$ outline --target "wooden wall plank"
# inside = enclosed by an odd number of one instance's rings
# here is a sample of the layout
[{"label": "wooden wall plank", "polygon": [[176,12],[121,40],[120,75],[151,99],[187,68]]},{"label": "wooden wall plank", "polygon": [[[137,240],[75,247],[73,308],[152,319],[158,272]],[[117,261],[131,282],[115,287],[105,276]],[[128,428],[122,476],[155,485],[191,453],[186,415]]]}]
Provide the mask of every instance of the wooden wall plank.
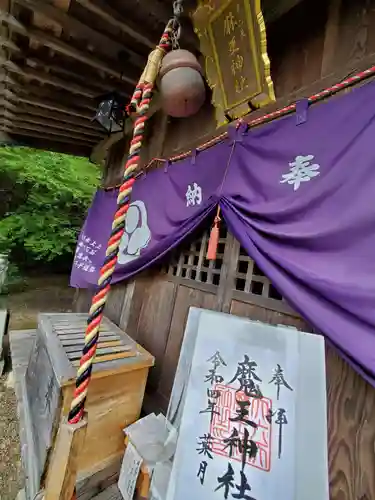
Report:
[{"label": "wooden wall plank", "polygon": [[120,326],[120,321],[122,309],[126,291],[126,282],[124,283],[120,283],[112,286],[106,307],[105,312],[106,316],[117,325]]},{"label": "wooden wall plank", "polygon": [[119,325],[122,330],[126,332],[128,331],[128,324],[131,312],[133,299],[135,288],[135,280],[126,283],[126,288],[123,302],[121,312]]},{"label": "wooden wall plank", "polygon": [[337,45],[339,41],[339,24],[341,8],[341,0],[332,0],[329,4],[327,21],[325,30],[324,41],[321,75],[323,77],[333,72],[336,66],[335,55],[337,49]]},{"label": "wooden wall plank", "polygon": [[287,326],[293,326],[301,330],[307,331],[311,331],[311,327],[307,325],[303,319],[287,315],[283,313],[274,311],[263,307],[233,300],[231,304],[230,313],[239,316],[267,323],[274,325],[283,324]]},{"label": "wooden wall plank", "polygon": [[204,106],[199,110],[197,114],[189,118],[169,119],[163,149],[163,157],[170,155],[188,143],[196,140],[200,137],[208,133],[213,132],[216,128],[216,122],[213,108],[210,102],[210,95],[208,95]]},{"label": "wooden wall plank", "polygon": [[135,341],[139,342],[138,333],[139,335],[138,325],[143,302],[143,298],[149,282],[150,280],[149,276],[142,274],[135,280],[134,290],[133,294],[131,307],[128,319],[127,326],[127,332]]},{"label": "wooden wall plank", "polygon": [[177,293],[174,310],[163,362],[158,389],[159,394],[163,397],[166,410],[172,389],[174,377],[176,371],[185,328],[188,314],[190,307],[199,307],[212,310],[216,309],[218,301],[216,295],[204,292],[185,286],[179,286]]},{"label": "wooden wall plank", "polygon": [[93,295],[93,290],[91,289],[76,289],[76,290],[73,303],[73,311],[77,313],[84,313],[88,314],[91,303],[91,302]]},{"label": "wooden wall plank", "polygon": [[175,284],[156,277],[151,277],[143,294],[143,300],[138,322],[137,333],[137,342],[141,345],[155,357],[155,366],[151,369],[148,384],[148,388],[152,390],[157,388],[160,375],[164,360],[165,351],[168,339],[175,299]]},{"label": "wooden wall plank", "polygon": [[367,33],[367,37],[366,56],[375,54],[375,4],[374,0],[369,0],[368,3],[369,6],[367,10],[367,24],[368,28]]},{"label": "wooden wall plank", "polygon": [[337,48],[335,55],[335,60],[338,68],[339,66],[350,64],[355,72],[357,63],[367,54],[368,34],[374,30],[374,26],[370,27],[368,23],[370,14],[375,6],[374,0],[342,0],[339,24],[339,37],[340,43]]},{"label": "wooden wall plank", "polygon": [[327,2],[322,0],[308,1],[300,2],[300,4],[270,26],[267,32],[267,46],[271,64],[271,73],[275,88],[275,93],[277,98],[287,95],[320,78],[322,55],[324,43],[323,33],[327,15]]},{"label": "wooden wall plank", "polygon": [[374,447],[375,439],[375,390],[361,377],[331,348],[327,348],[328,417],[329,455],[330,491],[332,500],[370,500],[375,498],[375,451]]}]

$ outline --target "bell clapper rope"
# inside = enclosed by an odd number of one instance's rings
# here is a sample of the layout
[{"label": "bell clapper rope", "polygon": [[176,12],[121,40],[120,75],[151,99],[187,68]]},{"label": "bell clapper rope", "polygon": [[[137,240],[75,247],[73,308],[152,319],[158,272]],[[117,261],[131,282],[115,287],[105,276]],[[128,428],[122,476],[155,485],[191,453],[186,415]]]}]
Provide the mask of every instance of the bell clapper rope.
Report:
[{"label": "bell clapper rope", "polygon": [[[179,17],[182,13],[182,0],[177,0],[173,5],[173,12],[174,16],[168,23],[158,45],[150,55],[145,69],[137,85],[127,110],[130,113],[134,113],[136,117],[128,158],[124,167],[123,180],[118,194],[116,211],[112,225],[111,233],[108,241],[104,263],[100,271],[98,282],[89,312],[85,334],[85,340],[79,365],[73,397],[68,417],[68,423],[72,425],[80,423],[84,417],[85,405],[92,373],[93,363],[95,358],[101,324],[104,314],[104,308],[110,292],[112,277],[116,267],[120,242],[125,229],[126,216],[130,203],[132,189],[140,163],[140,154],[144,136],[144,131],[156,78],[163,56],[173,48],[173,39],[180,37],[180,28]],[[67,461],[73,460],[73,457],[68,457]],[[73,495],[69,490],[68,494]]]}]

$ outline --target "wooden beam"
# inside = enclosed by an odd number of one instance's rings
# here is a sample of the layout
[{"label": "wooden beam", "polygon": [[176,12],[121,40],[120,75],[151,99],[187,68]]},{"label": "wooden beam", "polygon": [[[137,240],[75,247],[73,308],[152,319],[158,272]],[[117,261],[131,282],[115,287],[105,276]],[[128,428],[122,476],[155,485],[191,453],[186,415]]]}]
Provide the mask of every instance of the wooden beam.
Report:
[{"label": "wooden beam", "polygon": [[23,85],[18,82],[10,83],[6,80],[8,88],[18,95],[34,96],[42,99],[47,98],[51,99],[51,102],[56,102],[72,108],[82,108],[90,110],[94,117],[97,107],[95,100],[82,97],[77,99],[68,94],[49,89],[42,86],[34,85],[30,83]]},{"label": "wooden beam", "polygon": [[[39,100],[25,103],[22,102],[26,99],[20,98],[18,99],[14,93],[5,89],[0,95],[0,109],[6,109],[16,114],[19,113],[25,113],[33,116],[37,116],[52,119],[50,120],[55,120],[60,123],[69,123],[100,132],[104,129],[97,123],[92,120],[92,116],[82,118],[72,115],[71,111],[67,112],[61,107],[55,111],[50,111],[48,107],[44,108]],[[14,100],[18,103],[16,105],[10,100]]]},{"label": "wooden beam", "polygon": [[49,136],[44,133],[40,133],[28,130],[24,130],[20,128],[17,128],[4,126],[3,129],[4,132],[10,135],[14,135],[18,136],[36,138],[44,140],[42,141],[59,142],[68,144],[72,144],[78,146],[82,146],[92,149],[92,144],[82,141],[77,140],[72,138],[57,136]]},{"label": "wooden beam", "polygon": [[76,117],[59,112],[58,113],[41,108],[37,106],[24,104],[16,106],[9,102],[4,105],[3,106],[0,101],[0,108],[3,107],[10,110],[15,114],[24,114],[32,117],[36,117],[48,119],[52,120],[54,122],[63,123],[78,126],[81,128],[89,130],[98,132],[99,133],[103,133],[103,128],[95,122],[89,120]]},{"label": "wooden beam", "polygon": [[[35,39],[43,45],[52,49],[66,56],[74,59],[84,64],[86,64],[115,78],[122,81],[127,82],[133,85],[137,83],[139,78],[138,72],[127,68],[126,74],[113,68],[93,55],[76,48],[70,44],[50,35],[39,29],[30,27],[27,28],[19,23],[17,25],[22,27],[20,32],[31,39]],[[8,15],[3,17],[2,21],[5,23],[14,22],[10,20],[13,17]]]},{"label": "wooden beam", "polygon": [[140,76],[140,74],[135,75],[134,70],[133,72],[128,68],[124,74],[110,66],[94,56],[88,53],[82,51],[65,42],[45,33],[41,30],[34,28],[28,28],[28,36],[37,40],[46,46],[68,57],[70,57],[84,64],[86,64],[119,80],[127,82],[133,85],[136,84]]},{"label": "wooden beam", "polygon": [[11,61],[4,60],[0,61],[0,65],[7,69],[11,73],[18,74],[28,80],[34,80],[51,85],[60,89],[64,89],[74,94],[77,94],[92,98],[99,94],[94,91],[90,90],[73,83],[69,82],[47,74],[41,71],[38,71],[31,69],[22,68]]},{"label": "wooden beam", "polygon": [[15,111],[18,109],[17,106],[12,103],[2,96],[0,94],[0,109],[6,109],[10,110]]},{"label": "wooden beam", "polygon": [[56,111],[70,115],[75,116],[89,120],[91,120],[94,118],[93,114],[86,113],[85,111],[78,110],[69,108],[49,101],[43,100],[37,98],[18,96],[13,95],[10,98],[17,102],[28,104],[51,110]]},{"label": "wooden beam", "polygon": [[1,9],[0,10],[0,23],[2,23],[6,24],[14,30],[14,31],[25,34],[26,30],[26,28],[13,16],[9,13]]},{"label": "wooden beam", "polygon": [[131,48],[125,47],[108,36],[103,34],[59,9],[49,3],[44,3],[34,0],[15,0],[18,4],[37,12],[39,12],[50,18],[59,24],[65,32],[70,34],[76,38],[86,40],[95,46],[96,50],[100,52],[107,57],[112,57],[116,56],[121,52],[127,52],[129,55],[133,64],[138,67],[143,68],[146,62],[145,58],[133,51]]},{"label": "wooden beam", "polygon": [[16,52],[20,52],[19,46],[18,48],[15,43],[8,39],[1,37],[0,38],[0,46],[1,46],[8,49],[9,51]]},{"label": "wooden beam", "polygon": [[[35,58],[26,58],[26,65],[32,68],[36,71],[42,71],[42,75],[47,74],[48,73],[51,79],[56,79],[63,83],[68,82],[65,80],[60,80],[49,72],[54,72],[68,77],[70,82],[72,78],[80,81],[84,86],[82,91],[82,95],[86,95],[89,91],[90,95],[95,97],[109,92],[115,90],[125,97],[130,98],[130,93],[125,91],[121,83],[105,80],[93,79],[89,79],[82,74],[78,74],[71,69],[60,66],[49,61],[45,61]],[[80,86],[80,82],[74,85]],[[89,87],[85,88],[88,83]]]},{"label": "wooden beam", "polygon": [[128,20],[122,19],[118,12],[113,9],[104,2],[100,0],[96,0],[95,3],[91,0],[77,0],[75,1],[88,10],[107,22],[111,25],[119,29],[124,33],[149,48],[153,49],[158,42],[158,40],[152,40],[141,34],[138,26]]},{"label": "wooden beam", "polygon": [[7,119],[4,119],[3,122],[4,126],[8,129],[14,129],[21,130],[25,131],[25,136],[29,132],[34,132],[38,133],[43,134],[47,137],[48,136],[59,137],[63,137],[68,138],[82,142],[82,143],[94,145],[97,144],[97,139],[89,137],[83,137],[79,135],[73,133],[63,132],[57,129],[47,128],[43,126],[42,127],[36,126],[32,124],[15,124]]},{"label": "wooden beam", "polygon": [[105,134],[104,129],[102,134],[100,131],[96,131],[74,126],[69,124],[52,120],[44,119],[43,117],[39,117],[26,114],[16,114],[4,109],[2,115],[0,110],[0,116],[1,116],[9,121],[14,125],[18,126],[22,126],[22,124],[31,124],[43,126],[48,128],[48,130],[53,129],[67,131],[79,134],[83,136],[88,136],[93,138],[97,141],[101,140]]},{"label": "wooden beam", "polygon": [[55,443],[51,461],[48,471],[45,492],[44,500],[71,500],[75,489],[77,473],[78,469],[79,455],[84,445],[87,427],[87,416],[85,415],[84,419],[78,423],[71,425],[66,420],[60,425]]}]

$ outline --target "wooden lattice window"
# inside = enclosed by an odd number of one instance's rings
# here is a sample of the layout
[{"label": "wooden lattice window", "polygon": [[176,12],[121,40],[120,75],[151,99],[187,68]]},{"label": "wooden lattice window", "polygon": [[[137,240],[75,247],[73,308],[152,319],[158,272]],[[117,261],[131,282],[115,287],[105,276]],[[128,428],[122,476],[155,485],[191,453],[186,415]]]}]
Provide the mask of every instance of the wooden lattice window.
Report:
[{"label": "wooden lattice window", "polygon": [[222,223],[220,226],[219,242],[217,250],[217,257],[215,261],[210,261],[206,259],[207,252],[210,233],[210,229],[205,229],[201,237],[193,240],[192,242],[177,249],[173,254],[167,271],[169,275],[177,277],[217,286],[220,284],[221,271],[223,263],[225,248],[227,241],[228,234],[226,226]]},{"label": "wooden lattice window", "polygon": [[244,249],[240,247],[237,263],[235,277],[234,289],[259,298],[266,305],[276,301],[284,304],[285,302],[282,296],[271,282],[260,269],[254,261],[249,257]]},{"label": "wooden lattice window", "polygon": [[[237,240],[229,233],[223,219],[220,225],[220,234],[216,261],[208,261],[206,257],[210,233],[210,226],[206,227],[191,237],[190,241],[182,243],[167,259],[163,266],[163,272],[166,272],[171,280],[187,280],[195,282],[201,286],[216,287],[220,285],[226,289],[230,287],[228,291],[234,299],[255,304],[267,308],[291,314],[292,310],[276,288],[241,246]],[[225,253],[226,271],[224,279],[224,255]]]}]

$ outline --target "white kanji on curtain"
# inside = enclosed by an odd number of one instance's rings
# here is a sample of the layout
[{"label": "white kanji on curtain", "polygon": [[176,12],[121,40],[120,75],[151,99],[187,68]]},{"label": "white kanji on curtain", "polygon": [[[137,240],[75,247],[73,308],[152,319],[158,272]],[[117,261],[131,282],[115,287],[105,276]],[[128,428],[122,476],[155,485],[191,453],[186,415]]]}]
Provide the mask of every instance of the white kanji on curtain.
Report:
[{"label": "white kanji on curtain", "polygon": [[192,185],[188,185],[188,188],[186,194],[186,205],[187,207],[191,206],[200,205],[202,202],[202,189],[198,184],[194,182]]},{"label": "white kanji on curtain", "polygon": [[312,160],[314,159],[314,155],[308,155],[304,156],[296,156],[295,160],[291,163],[289,163],[290,169],[288,173],[282,175],[282,180],[281,178],[280,183],[286,183],[293,185],[294,191],[298,190],[302,182],[306,182],[319,175],[320,173],[319,171],[320,165],[316,163],[311,164]]}]

